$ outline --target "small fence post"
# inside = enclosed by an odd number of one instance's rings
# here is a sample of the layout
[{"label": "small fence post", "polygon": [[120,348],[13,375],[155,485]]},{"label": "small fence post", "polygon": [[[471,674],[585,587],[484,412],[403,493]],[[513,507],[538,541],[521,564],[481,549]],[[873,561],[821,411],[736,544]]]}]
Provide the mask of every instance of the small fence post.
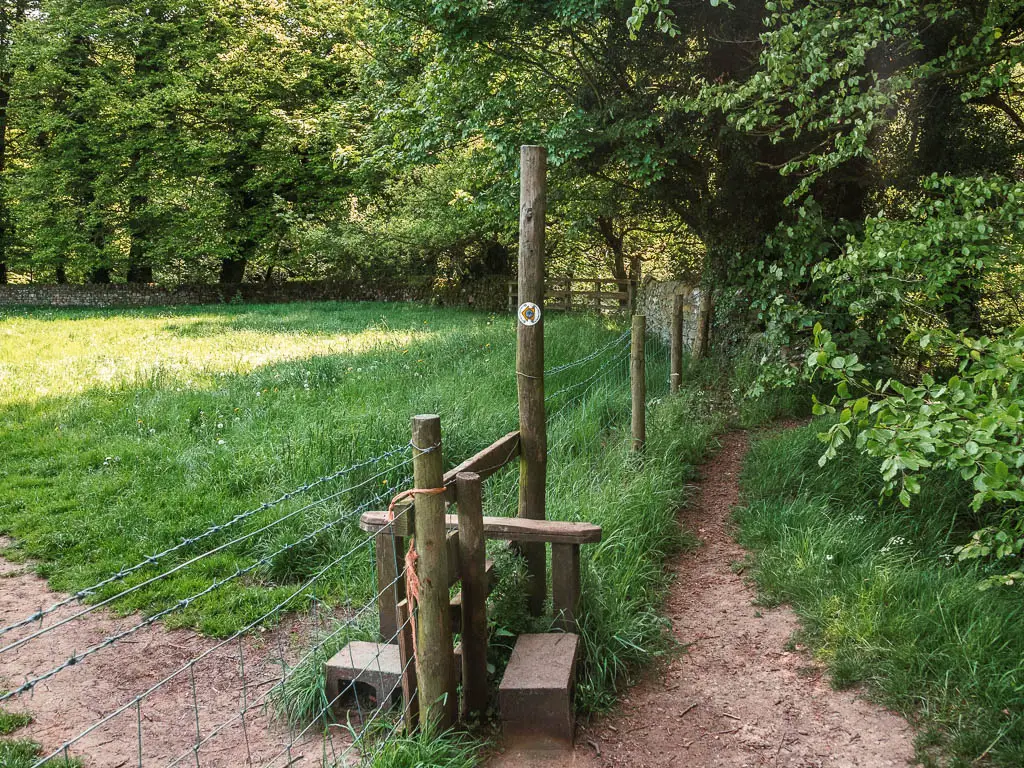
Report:
[{"label": "small fence post", "polygon": [[[426,729],[435,734],[448,729],[454,723],[456,703],[455,675],[448,587],[449,569],[447,559],[445,505],[444,495],[420,493],[415,496],[415,546],[417,555],[416,572],[419,581],[416,620],[417,673],[420,719]],[[418,489],[435,489],[444,486],[440,418],[436,415],[418,415],[412,419],[412,435],[414,487]]]},{"label": "small fence post", "polygon": [[631,427],[632,439],[632,451],[642,451],[646,442],[645,427],[646,389],[645,372],[645,341],[646,319],[644,315],[634,315],[632,319],[631,358],[631,377],[632,411]]},{"label": "small fence post", "polygon": [[565,301],[565,312],[571,312],[573,303],[572,295],[573,275],[570,271],[566,278]]},{"label": "small fence post", "polygon": [[488,700],[487,675],[487,617],[486,613],[487,575],[485,569],[485,541],[483,525],[482,485],[479,473],[461,472],[456,477],[459,548],[460,554],[462,604],[461,608],[462,680],[463,693],[462,718],[467,721],[474,716],[481,718],[485,716]]},{"label": "small fence post", "polygon": [[678,393],[681,384],[682,370],[682,297],[674,293],[670,327],[671,348],[670,353],[670,392],[674,394]]},{"label": "small fence post", "polygon": [[602,284],[601,280],[595,280],[594,283],[595,292],[594,301],[594,308],[597,315],[601,315],[602,305],[601,295],[602,289]]},{"label": "small fence post", "polygon": [[375,545],[378,592],[377,596],[380,638],[383,643],[397,643],[397,635],[400,626],[397,607],[404,594],[404,574],[398,562],[404,555],[404,539],[392,535],[393,531],[375,534]]},{"label": "small fence post", "polygon": [[707,356],[710,344],[711,317],[713,310],[713,296],[710,288],[702,287],[701,292],[693,351],[694,358],[701,359]]}]

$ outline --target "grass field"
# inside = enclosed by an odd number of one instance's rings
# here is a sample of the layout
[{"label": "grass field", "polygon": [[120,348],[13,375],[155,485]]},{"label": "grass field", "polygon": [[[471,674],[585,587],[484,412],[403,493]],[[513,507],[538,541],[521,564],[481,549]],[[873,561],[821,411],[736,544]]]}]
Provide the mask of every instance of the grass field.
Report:
[{"label": "grass field", "polygon": [[[462,460],[515,425],[514,329],[509,318],[401,305],[307,304],[301,305],[110,312],[27,311],[0,315],[0,438],[4,447],[0,476],[0,529],[17,542],[8,557],[30,557],[56,589],[74,592],[181,540],[309,481],[407,443],[410,415],[430,411],[441,414],[448,462]],[[165,559],[164,568],[269,522],[313,498],[361,486],[116,603],[119,610],[153,610],[185,597],[313,530],[325,520],[400,482],[408,474],[407,455],[400,454],[334,481]],[[287,590],[358,533],[353,521],[314,538],[167,618],[168,624],[194,625],[211,634],[227,634],[262,614]],[[584,356],[618,334],[612,324],[581,317],[551,318],[548,332],[549,366]],[[371,588],[372,571],[363,562],[332,570],[328,599],[362,602]],[[145,568],[109,589],[136,584],[155,572]]]},{"label": "grass field", "polygon": [[1024,635],[1019,631],[1024,605],[1019,589],[978,590],[983,571],[975,564],[957,563],[950,551],[977,526],[969,518],[970,489],[956,477],[933,475],[910,511],[893,502],[879,506],[880,476],[874,461],[850,451],[821,469],[816,462],[824,449],[816,434],[823,427],[812,425],[755,442],[742,481],[749,506],[738,513],[742,542],[756,552],[756,576],[764,601],[791,603],[805,623],[806,641],[830,667],[836,686],[865,684],[872,695],[920,725],[918,745],[924,765],[996,765],[1008,768],[1024,765]]}]

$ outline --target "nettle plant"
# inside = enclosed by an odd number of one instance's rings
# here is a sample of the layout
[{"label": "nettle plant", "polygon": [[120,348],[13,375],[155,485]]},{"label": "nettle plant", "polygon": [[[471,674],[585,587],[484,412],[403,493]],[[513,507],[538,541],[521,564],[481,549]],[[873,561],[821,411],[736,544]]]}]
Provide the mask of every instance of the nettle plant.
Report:
[{"label": "nettle plant", "polygon": [[916,337],[924,348],[943,347],[957,358],[956,373],[940,381],[925,373],[919,384],[909,385],[893,379],[872,381],[860,377],[865,368],[856,354],[841,354],[830,333],[819,325],[814,328],[814,344],[807,361],[812,370],[838,383],[836,397],[829,403],[815,401],[815,414],[838,414],[838,420],[821,436],[827,447],[820,464],[836,458],[841,447],[852,439],[859,450],[882,460],[881,470],[886,495],[898,494],[900,502],[909,508],[913,495],[920,493],[923,472],[935,468],[953,470],[974,487],[973,511],[990,510],[996,522],[973,533],[969,541],[956,549],[960,559],[991,558],[1002,562],[1001,572],[984,580],[980,586],[1011,585],[1024,581],[1021,559],[1024,548],[1024,452],[1021,404],[1024,393],[1024,327],[997,337],[972,338],[941,331]]}]

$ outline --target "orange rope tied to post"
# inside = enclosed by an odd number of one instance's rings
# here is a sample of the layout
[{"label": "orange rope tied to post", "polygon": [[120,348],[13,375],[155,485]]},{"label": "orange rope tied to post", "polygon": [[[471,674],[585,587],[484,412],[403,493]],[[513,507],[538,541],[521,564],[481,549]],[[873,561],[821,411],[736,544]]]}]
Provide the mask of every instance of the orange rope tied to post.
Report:
[{"label": "orange rope tied to post", "polygon": [[405,498],[418,494],[427,495],[436,495],[445,493],[448,490],[445,486],[440,488],[426,489],[410,489],[399,493],[391,501],[387,510],[386,519],[390,522],[394,520],[394,510],[398,502]]},{"label": "orange rope tied to post", "polygon": [[[418,559],[418,554],[415,550],[415,539],[411,535],[409,548],[405,556],[406,588],[406,594],[409,612],[409,620],[412,632],[413,658],[417,659],[417,638],[415,616],[415,606],[418,601],[420,584],[416,570],[416,563]],[[446,493],[447,487],[428,489],[410,489],[397,494],[390,503],[386,515],[386,521],[391,522],[395,520],[394,510],[398,502],[418,494],[425,495],[436,495]]]}]

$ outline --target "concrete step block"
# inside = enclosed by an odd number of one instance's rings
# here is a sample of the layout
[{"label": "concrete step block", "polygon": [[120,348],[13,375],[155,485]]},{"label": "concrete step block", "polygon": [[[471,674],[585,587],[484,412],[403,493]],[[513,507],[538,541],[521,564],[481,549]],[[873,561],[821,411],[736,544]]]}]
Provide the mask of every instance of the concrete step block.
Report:
[{"label": "concrete step block", "polygon": [[526,634],[519,637],[499,688],[499,704],[504,739],[508,747],[528,750],[569,750],[573,749],[575,722],[574,709],[575,669],[579,651],[579,637],[575,633],[557,634]]},{"label": "concrete step block", "polygon": [[348,701],[353,700],[354,695],[365,694],[365,687],[370,687],[377,702],[393,701],[401,697],[402,690],[401,685],[402,664],[398,645],[358,641],[352,641],[325,663],[327,694],[328,700],[333,702],[335,709],[343,709]]}]

